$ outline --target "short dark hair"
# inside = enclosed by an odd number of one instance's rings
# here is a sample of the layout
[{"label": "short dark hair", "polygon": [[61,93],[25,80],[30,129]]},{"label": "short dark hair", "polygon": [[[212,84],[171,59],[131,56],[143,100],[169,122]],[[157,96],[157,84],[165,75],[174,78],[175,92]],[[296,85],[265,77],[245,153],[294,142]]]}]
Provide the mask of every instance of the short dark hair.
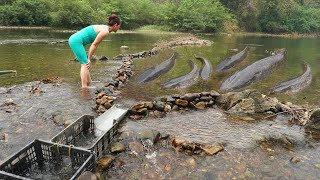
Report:
[{"label": "short dark hair", "polygon": [[113,26],[115,24],[121,25],[121,21],[119,17],[115,14],[111,14],[113,15],[108,16],[108,23],[107,24],[111,26]]}]

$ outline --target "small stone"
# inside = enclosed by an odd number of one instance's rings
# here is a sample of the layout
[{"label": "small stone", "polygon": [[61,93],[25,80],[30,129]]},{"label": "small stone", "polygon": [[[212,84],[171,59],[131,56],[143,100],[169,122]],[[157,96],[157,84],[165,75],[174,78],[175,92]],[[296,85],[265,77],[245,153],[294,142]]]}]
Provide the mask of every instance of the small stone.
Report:
[{"label": "small stone", "polygon": [[236,166],[237,172],[242,174],[243,172],[244,174],[247,169],[246,164],[242,162],[238,163]]},{"label": "small stone", "polygon": [[18,129],[14,132],[18,134],[21,133],[23,129],[21,128]]},{"label": "small stone", "polygon": [[146,108],[140,108],[142,109],[138,109],[137,111],[139,114],[146,115],[148,113],[148,109]]},{"label": "small stone", "polygon": [[98,108],[98,112],[99,111],[103,113],[107,110],[106,109],[104,106],[100,105]]},{"label": "small stone", "polygon": [[153,130],[147,130],[149,131],[145,131],[141,133],[136,137],[141,140],[149,139],[152,141],[150,142],[157,143],[159,141],[160,137],[160,132]]},{"label": "small stone", "polygon": [[187,164],[193,168],[195,168],[197,165],[196,160],[192,157],[188,159],[187,160]]},{"label": "small stone", "polygon": [[217,153],[222,150],[223,150],[223,147],[219,145],[215,145],[217,146],[206,146],[201,148],[205,151],[203,152],[205,152],[210,155],[216,154]]},{"label": "small stone", "polygon": [[209,101],[207,105],[209,107],[211,107],[215,104],[214,101]]},{"label": "small stone", "polygon": [[110,109],[112,106],[112,104],[108,102],[104,103],[103,105],[106,109]]},{"label": "small stone", "polygon": [[297,163],[301,161],[302,160],[296,157],[292,157],[290,160],[290,162],[295,163]]},{"label": "small stone", "polygon": [[140,142],[136,141],[132,142],[130,142],[129,144],[129,148],[132,152],[133,151],[137,153],[140,153],[144,151],[144,147],[143,146]]},{"label": "small stone", "polygon": [[106,93],[102,92],[101,92],[97,95],[97,99],[101,99],[102,97],[106,95]]},{"label": "small stone", "polygon": [[67,120],[65,121],[64,122],[64,127],[66,127],[70,125],[70,123],[71,125],[73,121],[71,120]]},{"label": "small stone", "polygon": [[14,103],[13,99],[9,98],[10,99],[7,99],[4,103],[5,106],[16,105],[16,103]]},{"label": "small stone", "polygon": [[96,102],[97,105],[100,105],[102,101],[101,99],[97,99]]},{"label": "small stone", "polygon": [[164,167],[164,171],[167,172],[171,172],[172,171],[172,167],[171,164],[166,164]]},{"label": "small stone", "polygon": [[197,109],[205,109],[206,107],[206,105],[207,103],[203,101],[198,102],[195,106]]},{"label": "small stone", "polygon": [[130,108],[136,111],[139,109],[143,108],[144,106],[145,108],[144,103],[138,103],[134,105]]},{"label": "small stone", "polygon": [[177,105],[179,105],[183,107],[187,107],[189,102],[187,100],[177,99],[175,101],[176,106]]},{"label": "small stone", "polygon": [[210,92],[210,96],[214,98],[218,97],[220,94],[216,91],[215,90],[211,90]]},{"label": "small stone", "polygon": [[111,164],[114,159],[114,157],[110,155],[107,155],[103,157],[98,161],[97,160],[96,164],[99,169],[106,170]]},{"label": "small stone", "polygon": [[144,107],[146,107],[150,110],[152,110],[154,106],[152,102],[146,102],[144,105]]},{"label": "small stone", "polygon": [[157,118],[163,118],[165,115],[165,113],[160,111],[155,110],[154,112],[154,116]]},{"label": "small stone", "polygon": [[119,76],[119,80],[122,82],[126,82],[126,77],[124,76]]},{"label": "small stone", "polygon": [[200,98],[200,93],[189,93],[185,94],[185,95],[181,97],[181,99],[189,101],[192,101],[196,98]]},{"label": "small stone", "polygon": [[128,50],[131,49],[127,46],[121,46],[120,49],[123,50]]},{"label": "small stone", "polygon": [[181,146],[186,142],[184,139],[175,138],[174,137],[173,142],[174,147]]},{"label": "small stone", "polygon": [[179,109],[180,108],[176,105],[173,105],[171,111],[178,111]]},{"label": "small stone", "polygon": [[111,152],[114,153],[120,153],[126,150],[126,148],[124,144],[120,142],[118,142],[111,145]]},{"label": "small stone", "polygon": [[156,101],[156,103],[154,103],[154,105],[156,109],[156,110],[161,111],[163,111],[165,107],[165,103],[161,101]]},{"label": "small stone", "polygon": [[106,178],[106,172],[100,172],[102,171],[98,172],[95,172],[95,174],[98,179],[99,180],[107,179]]},{"label": "small stone", "polygon": [[166,103],[164,110],[166,112],[170,112],[171,110],[171,106],[167,104]]},{"label": "small stone", "polygon": [[80,175],[77,179],[78,180],[97,180],[98,179],[96,175],[89,171],[86,171]]},{"label": "small stone", "polygon": [[131,115],[130,118],[136,120],[140,119],[144,116],[136,114],[135,115]]},{"label": "small stone", "polygon": [[8,142],[9,140],[9,134],[8,133],[4,133],[2,139],[4,142]]}]

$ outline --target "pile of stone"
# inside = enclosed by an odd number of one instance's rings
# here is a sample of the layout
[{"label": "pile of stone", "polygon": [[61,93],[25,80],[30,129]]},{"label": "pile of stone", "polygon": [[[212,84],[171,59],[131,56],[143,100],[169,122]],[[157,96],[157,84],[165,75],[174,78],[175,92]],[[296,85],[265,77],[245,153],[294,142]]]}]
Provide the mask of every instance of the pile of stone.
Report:
[{"label": "pile of stone", "polygon": [[172,147],[177,151],[182,152],[188,155],[200,154],[211,155],[212,155],[216,154],[224,149],[224,146],[221,144],[217,144],[213,145],[200,143],[189,142],[185,140],[178,138],[174,137],[170,137],[170,139],[172,143]]},{"label": "pile of stone", "polygon": [[144,58],[152,56],[156,54],[156,52],[161,50],[168,49],[172,49],[181,46],[209,46],[213,43],[211,41],[198,39],[198,38],[192,35],[187,35],[189,36],[180,37],[173,39],[169,41],[165,41],[155,44],[155,47],[148,51],[144,51],[133,54],[121,54],[113,58],[115,60],[120,60],[124,57],[129,57],[132,59],[140,58]]},{"label": "pile of stone", "polygon": [[117,70],[117,73],[112,76],[112,81],[111,79],[108,83],[107,82],[103,88],[97,90],[96,95],[97,93],[96,100],[96,105],[94,109],[99,113],[102,113],[111,108],[116,97],[115,96],[116,92],[120,90],[124,85],[129,78],[133,75],[133,63],[131,58],[129,57],[123,57],[122,59],[122,63],[121,67]]},{"label": "pile of stone", "polygon": [[[188,93],[184,95],[174,95],[157,98],[157,100],[150,102],[143,102],[133,105],[129,111],[131,119],[140,119],[144,117],[164,117],[167,112],[173,111],[193,109],[204,109],[208,107],[212,107],[216,106],[224,110],[229,114],[238,115],[248,117],[263,113],[267,115],[275,115],[278,113],[286,112],[290,115],[291,114],[287,110],[291,108],[296,108],[296,106],[288,104],[283,104],[275,98],[271,98],[262,94],[256,90],[249,90],[251,89],[240,92],[229,92],[224,94],[220,94],[213,90],[209,92],[193,93]],[[308,118],[308,109],[299,109],[303,111],[304,116],[300,118]],[[257,119],[250,118],[250,120],[255,120]]]},{"label": "pile of stone", "polygon": [[161,117],[165,116],[165,113],[173,111],[185,110],[190,109],[203,109],[207,107],[211,107],[216,104],[216,99],[220,94],[213,90],[209,92],[195,93],[188,93],[182,96],[178,95],[171,95],[157,98],[157,100],[150,102],[143,102],[133,105],[129,112],[131,116],[130,117],[134,119],[140,119],[147,116],[152,117]]},{"label": "pile of stone", "polygon": [[144,58],[153,56],[157,53],[155,51],[151,50],[149,51],[144,51],[132,54],[122,54],[118,55],[112,59],[117,60],[122,60],[124,58],[136,59],[140,58]]},{"label": "pile of stone", "polygon": [[156,51],[167,49],[172,49],[181,46],[209,46],[213,43],[211,41],[207,40],[198,39],[198,38],[192,35],[187,35],[189,36],[178,37],[169,41],[164,41],[156,44],[154,48],[151,50]]}]

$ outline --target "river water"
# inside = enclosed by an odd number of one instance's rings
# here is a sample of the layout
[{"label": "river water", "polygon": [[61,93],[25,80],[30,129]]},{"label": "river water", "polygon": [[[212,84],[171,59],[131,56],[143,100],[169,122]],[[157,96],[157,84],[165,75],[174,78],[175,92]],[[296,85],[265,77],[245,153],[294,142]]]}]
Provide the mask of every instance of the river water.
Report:
[{"label": "river water", "polygon": [[[242,122],[231,120],[218,110],[209,110],[196,112],[170,115],[162,119],[134,122],[126,124],[127,128],[134,128],[140,126],[154,129],[196,142],[211,143],[223,143],[227,145],[221,156],[194,157],[198,165],[192,168],[179,164],[188,160],[189,156],[180,155],[178,158],[171,149],[155,153],[168,155],[166,161],[172,164],[176,169],[166,174],[156,173],[158,178],[169,178],[213,179],[318,179],[320,170],[319,140],[311,138],[298,126],[289,126],[286,119],[282,117],[269,121],[253,123]],[[204,35],[200,37],[214,42],[212,46],[196,47],[182,47],[174,49],[160,51],[157,55],[149,58],[134,60],[135,74],[122,90],[120,102],[131,103],[138,101],[152,100],[161,95],[170,94],[207,91],[213,89],[219,91],[220,82],[229,75],[251,63],[268,56],[277,49],[283,48],[287,49],[286,61],[265,79],[244,88],[254,88],[266,94],[271,86],[278,82],[290,79],[303,73],[302,63],[308,63],[312,71],[313,79],[309,87],[295,94],[279,95],[272,95],[283,101],[288,101],[299,104],[319,105],[320,95],[318,91],[320,84],[317,80],[320,76],[318,64],[320,57],[320,40],[310,38],[300,38],[294,39],[277,37],[257,36],[244,36]],[[0,70],[17,70],[17,75],[0,75],[0,87],[9,87],[18,85],[13,94],[7,95],[0,94],[1,101],[11,98],[19,104],[20,111],[12,114],[1,112],[0,123],[0,131],[9,132],[10,142],[1,141],[0,147],[1,151],[0,161],[27,144],[33,138],[44,138],[48,139],[63,128],[61,123],[52,122],[53,114],[75,119],[84,113],[93,114],[90,106],[94,106],[94,93],[87,100],[80,96],[80,92],[79,63],[71,61],[74,57],[66,41],[71,34],[47,29],[39,30],[29,29],[11,30],[2,29],[0,33]],[[202,64],[195,59],[194,55],[202,56],[211,62],[213,68],[223,59],[235,53],[232,49],[242,50],[246,46],[250,47],[249,56],[241,63],[224,73],[213,73],[208,81],[199,81],[194,85],[188,88],[175,90],[160,90],[160,85],[165,81],[186,73],[190,70],[187,61],[192,60],[200,66]],[[135,53],[152,49],[155,43],[161,40],[168,40],[178,34],[154,33],[120,33],[111,33],[107,39],[102,42],[96,52],[97,55],[103,55],[111,58],[120,54]],[[180,57],[171,71],[150,83],[142,84],[137,84],[137,77],[146,69],[162,62],[170,57],[173,52],[178,52]],[[33,98],[23,94],[30,85],[29,83],[53,76],[58,76],[64,79],[64,84],[57,90],[48,85],[41,87],[47,91],[41,96]],[[111,77],[119,62],[111,61],[94,61],[91,72],[93,80],[103,81]],[[263,147],[256,142],[259,137],[283,135],[295,139],[295,148],[288,149],[281,146]],[[151,178],[143,173],[139,175],[135,169],[141,169],[140,165],[130,166],[130,171],[126,171],[125,175],[135,172],[131,177],[142,179]],[[115,179],[123,177],[120,170],[112,169],[109,175]],[[145,158],[155,172],[156,166],[154,159]],[[119,48],[124,45],[129,46],[129,50],[123,51]],[[291,158],[299,159],[297,163],[290,162]],[[52,126],[50,130],[42,128]],[[146,157],[153,157],[151,153]],[[19,122],[22,116],[23,122]],[[44,100],[55,99],[52,101]]]}]

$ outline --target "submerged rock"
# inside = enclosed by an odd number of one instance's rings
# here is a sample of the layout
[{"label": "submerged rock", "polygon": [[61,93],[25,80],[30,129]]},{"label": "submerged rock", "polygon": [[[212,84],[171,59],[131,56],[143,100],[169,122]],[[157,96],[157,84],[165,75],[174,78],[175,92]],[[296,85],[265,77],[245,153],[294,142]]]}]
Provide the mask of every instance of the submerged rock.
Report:
[{"label": "submerged rock", "polygon": [[98,161],[97,160],[96,164],[99,169],[106,170],[111,164],[114,159],[114,157],[110,155],[107,155],[103,157]]},{"label": "submerged rock", "polygon": [[279,101],[275,98],[271,98],[266,96],[262,94],[256,90],[244,90],[246,91],[238,92],[231,92],[224,94],[221,95],[217,97],[217,104],[224,109],[231,113],[242,113],[247,114],[262,113],[270,111],[275,113],[279,112],[280,108]]},{"label": "submerged rock", "polygon": [[159,141],[160,137],[160,132],[153,130],[147,130],[149,131],[145,131],[141,133],[137,136],[138,139],[143,140],[149,139],[152,141],[150,142],[157,143]]},{"label": "submerged rock", "polygon": [[306,125],[307,128],[315,129],[316,130],[320,130],[320,108],[318,108],[312,111],[309,119]]},{"label": "submerged rock", "polygon": [[120,142],[117,142],[111,145],[111,152],[114,153],[120,153],[126,150],[126,148],[124,144]]},{"label": "submerged rock", "polygon": [[131,142],[129,144],[129,148],[132,152],[133,151],[137,153],[140,153],[144,151],[144,147],[141,142],[135,141]]},{"label": "submerged rock", "polygon": [[77,179],[78,180],[98,180],[97,176],[91,172],[90,171],[86,171],[80,175]]}]

